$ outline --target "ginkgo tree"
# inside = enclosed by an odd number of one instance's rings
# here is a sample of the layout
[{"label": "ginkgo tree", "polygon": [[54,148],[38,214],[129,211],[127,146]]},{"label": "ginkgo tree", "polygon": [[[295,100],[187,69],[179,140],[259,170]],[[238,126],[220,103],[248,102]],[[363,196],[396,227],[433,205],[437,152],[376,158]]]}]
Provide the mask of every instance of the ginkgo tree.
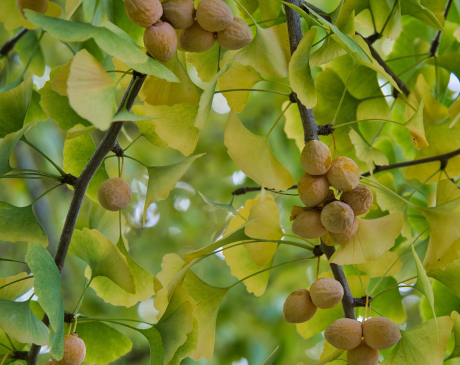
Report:
[{"label": "ginkgo tree", "polygon": [[[460,353],[460,201],[460,104],[458,82],[460,70],[460,2],[452,0],[222,0],[52,0],[35,2],[4,0],[0,1],[0,180],[5,189],[0,202],[0,364],[68,364],[71,356],[75,364],[230,364],[235,360],[225,347],[229,333],[219,335],[221,307],[230,321],[246,330],[239,335],[249,348],[265,332],[273,333],[278,342],[251,360],[256,364],[288,364],[415,365],[458,364]],[[174,226],[173,196],[180,187],[200,197],[198,212],[185,212],[181,227]],[[282,305],[269,312],[270,321],[253,330],[248,322],[258,315],[241,304],[254,296],[258,304],[280,301]],[[171,236],[154,237],[152,233],[159,202],[163,202],[164,231],[180,232],[180,247]],[[222,178],[230,171],[251,181],[246,187],[228,183]],[[51,226],[40,205],[47,199],[60,222]],[[35,164],[23,163],[33,153]],[[198,234],[188,239],[191,225]],[[146,348],[147,357],[134,354]]]}]

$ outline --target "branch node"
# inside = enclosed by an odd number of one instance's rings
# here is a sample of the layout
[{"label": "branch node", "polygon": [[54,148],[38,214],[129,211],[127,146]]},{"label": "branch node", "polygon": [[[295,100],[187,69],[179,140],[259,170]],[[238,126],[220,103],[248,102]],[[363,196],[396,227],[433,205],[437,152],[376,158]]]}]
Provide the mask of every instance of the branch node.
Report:
[{"label": "branch node", "polygon": [[375,33],[371,35],[365,39],[367,43],[373,44],[376,41],[382,37],[382,35],[378,33]]},{"label": "branch node", "polygon": [[324,253],[320,245],[316,245],[313,250],[313,254],[315,257],[319,257],[323,255]]},{"label": "branch node", "polygon": [[332,124],[327,124],[325,125],[318,125],[318,135],[321,135],[326,136],[334,133],[334,128]]},{"label": "branch node", "polygon": [[291,103],[296,103],[298,102],[298,98],[296,93],[295,92],[291,92],[291,95],[290,93],[289,98]]},{"label": "branch node", "polygon": [[360,298],[354,298],[354,307],[365,307],[366,305],[366,297],[367,299],[367,303],[371,302],[372,298],[371,296],[363,296]]},{"label": "branch node", "polygon": [[76,315],[74,314],[65,312],[64,315],[64,322],[67,323],[71,323],[75,321]]},{"label": "branch node", "polygon": [[112,152],[114,152],[116,156],[120,157],[124,157],[123,156],[124,151],[121,146],[118,143],[113,147]]},{"label": "branch node", "polygon": [[69,173],[67,174],[62,176],[61,182],[68,185],[75,186],[77,182],[77,177]]},{"label": "branch node", "polygon": [[27,361],[28,357],[28,352],[26,351],[14,351],[12,358],[18,360],[23,360]]},{"label": "branch node", "polygon": [[449,160],[448,158],[444,158],[440,160],[440,170],[445,170],[448,164]]}]

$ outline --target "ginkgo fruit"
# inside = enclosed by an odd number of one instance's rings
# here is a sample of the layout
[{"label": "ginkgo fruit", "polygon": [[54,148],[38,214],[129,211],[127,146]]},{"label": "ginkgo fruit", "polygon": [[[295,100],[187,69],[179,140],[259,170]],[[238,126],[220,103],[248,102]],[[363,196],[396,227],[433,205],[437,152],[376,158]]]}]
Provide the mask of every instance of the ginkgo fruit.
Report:
[{"label": "ginkgo fruit", "polygon": [[241,49],[252,41],[252,34],[251,30],[245,21],[239,17],[235,17],[232,22],[228,27],[221,31],[217,32],[217,41],[219,45],[228,50],[234,50]]},{"label": "ginkgo fruit", "polygon": [[185,29],[183,29],[180,35],[179,44],[182,49],[189,52],[204,52],[210,49],[214,45],[215,41],[215,37],[213,33],[205,30],[199,25],[197,21],[194,21],[193,25]]},{"label": "ginkgo fruit", "polygon": [[86,355],[86,347],[84,341],[78,337],[79,336],[75,333],[71,335],[64,335],[64,354],[62,359],[58,360],[52,359],[52,365],[79,365],[83,362]]},{"label": "ginkgo fruit", "polygon": [[400,331],[396,325],[390,320],[384,317],[374,317],[365,321],[362,325],[364,341],[365,341],[367,345],[374,349],[379,350],[384,350],[389,348],[395,345],[401,339],[401,335]]},{"label": "ginkgo fruit", "polygon": [[98,200],[102,207],[110,211],[118,211],[123,209],[128,206],[131,200],[132,195],[130,185],[121,178],[110,178],[105,181],[99,186],[98,193]]},{"label": "ginkgo fruit", "polygon": [[193,25],[195,11],[194,4],[193,0],[170,0],[163,3],[163,19],[170,24],[176,29],[184,29],[189,27]]},{"label": "ginkgo fruit", "polygon": [[338,201],[334,201],[324,206],[321,212],[321,221],[326,230],[330,232],[337,233],[341,233],[345,231],[353,224],[354,218],[354,214],[352,209],[346,204],[342,202]]},{"label": "ginkgo fruit", "polygon": [[350,365],[377,365],[379,361],[379,353],[377,350],[369,347],[363,340],[359,346],[351,350],[347,350],[347,360]]},{"label": "ginkgo fruit", "polygon": [[373,201],[373,195],[371,189],[363,184],[359,184],[357,187],[352,190],[342,193],[340,200],[344,202],[349,205],[352,209],[355,215],[363,215],[369,211]]},{"label": "ginkgo fruit", "polygon": [[151,26],[156,23],[160,19],[163,14],[163,8],[159,0],[125,0],[124,3],[125,11],[132,22],[141,27],[146,28]]},{"label": "ginkgo fruit", "polygon": [[326,330],[324,334],[325,339],[333,346],[339,349],[344,350],[351,350],[355,348],[360,345],[362,336],[362,328],[361,323],[353,319],[345,318],[341,318],[332,323]]},{"label": "ginkgo fruit", "polygon": [[145,47],[151,56],[158,60],[162,62],[167,62],[173,57],[176,52],[177,48],[177,35],[175,30],[170,24],[166,22],[159,21],[150,27],[145,29],[143,38]]},{"label": "ginkgo fruit", "polygon": [[221,31],[225,29],[232,23],[233,19],[233,14],[230,8],[224,1],[220,0],[202,0],[198,5],[196,11],[196,19],[201,27],[206,30],[210,32],[217,32]]},{"label": "ginkgo fruit", "polygon": [[352,190],[358,186],[360,177],[358,165],[350,158],[343,156],[335,158],[332,162],[327,174],[327,178],[330,184],[336,189],[344,192]]},{"label": "ginkgo fruit", "polygon": [[286,322],[293,323],[302,323],[312,318],[316,312],[317,308],[312,302],[311,300],[309,291],[306,289],[302,289],[292,292],[286,299],[283,309],[283,315]]},{"label": "ginkgo fruit", "polygon": [[331,152],[328,146],[322,142],[317,140],[312,140],[307,143],[304,147],[301,154],[300,161],[302,166],[306,172],[312,175],[323,175],[327,173],[331,165],[332,161],[332,157]]},{"label": "ginkgo fruit", "polygon": [[292,227],[292,231],[299,236],[306,239],[313,239],[318,238],[322,236],[326,233],[326,230],[322,224],[320,216],[322,214],[317,210],[304,209],[304,210],[295,216],[294,221]]},{"label": "ginkgo fruit", "polygon": [[45,13],[48,7],[49,1],[47,0],[16,0],[16,3],[17,7],[23,16],[24,16],[24,9],[29,9],[37,12],[43,14]]},{"label": "ginkgo fruit", "polygon": [[327,179],[324,175],[322,176],[313,176],[307,173],[304,173],[299,180],[297,187],[298,189],[299,196],[302,201],[307,208],[311,208],[317,206],[323,202],[327,198],[329,194],[329,184]]},{"label": "ginkgo fruit", "polygon": [[329,232],[329,234],[334,241],[336,243],[340,245],[345,243],[349,241],[353,238],[357,231],[359,224],[358,216],[357,218],[355,215],[353,222],[349,228],[344,231],[340,233]]},{"label": "ginkgo fruit", "polygon": [[320,278],[313,282],[310,288],[310,296],[313,304],[319,308],[324,309],[332,308],[338,304],[342,299],[344,292],[343,288],[340,282],[332,278]]}]

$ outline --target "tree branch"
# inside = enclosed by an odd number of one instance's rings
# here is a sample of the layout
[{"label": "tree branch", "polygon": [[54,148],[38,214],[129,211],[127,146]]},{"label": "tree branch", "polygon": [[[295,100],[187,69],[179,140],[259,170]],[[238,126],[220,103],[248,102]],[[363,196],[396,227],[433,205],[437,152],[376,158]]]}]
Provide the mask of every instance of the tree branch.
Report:
[{"label": "tree branch", "polygon": [[3,45],[0,49],[0,57],[8,55],[8,54],[15,46],[18,41],[28,32],[28,28],[24,28],[14,36],[3,44]]},{"label": "tree branch", "polygon": [[[437,50],[440,44],[441,34],[442,36],[442,31],[438,30],[435,37],[432,42],[430,48],[429,52],[432,57],[436,57]],[[446,6],[444,13],[444,19],[446,20],[451,6],[453,1],[454,0],[448,0]]]},{"label": "tree branch", "polygon": [[[338,265],[330,263],[331,269],[336,280],[340,282],[344,289],[344,295],[342,300],[342,304],[345,316],[348,318],[355,318],[354,307],[354,299],[349,288],[348,283],[342,268]],[[290,43],[291,54],[295,51],[300,41],[303,37],[299,14],[289,7],[285,5],[285,9]],[[297,102],[304,132],[304,138],[305,142],[313,140],[318,140],[318,127],[315,120],[313,112],[311,109],[307,109],[298,99]],[[335,251],[334,247],[325,246],[321,241],[321,249],[326,255],[328,259],[332,256]],[[300,5],[300,0],[286,0],[291,3],[298,6]]]},{"label": "tree branch", "polygon": [[[93,176],[103,161],[105,156],[110,152],[115,145],[119,133],[123,125],[123,122],[114,122],[107,131],[99,145],[76,182],[73,196],[61,235],[58,247],[54,260],[61,273],[65,260],[81,206],[88,186]],[[146,75],[134,72],[131,82],[125,93],[116,113],[119,113],[126,105],[126,109],[130,110],[144,82]],[[30,349],[28,358],[27,365],[36,365],[40,346],[33,344]],[[49,326],[49,321],[46,315],[42,321]]]}]

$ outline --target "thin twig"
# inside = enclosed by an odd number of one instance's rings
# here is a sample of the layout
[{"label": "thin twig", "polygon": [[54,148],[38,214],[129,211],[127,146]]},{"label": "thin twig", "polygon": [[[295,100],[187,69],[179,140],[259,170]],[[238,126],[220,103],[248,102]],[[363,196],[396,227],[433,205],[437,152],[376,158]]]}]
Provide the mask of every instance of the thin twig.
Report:
[{"label": "thin twig", "polygon": [[14,36],[3,44],[3,45],[0,49],[0,57],[8,55],[9,52],[14,48],[16,44],[28,31],[28,29],[24,28]]},{"label": "thin twig", "polygon": [[[432,42],[430,47],[429,54],[434,57],[435,57],[439,46],[442,32],[441,30],[438,30],[435,37]],[[453,1],[454,0],[448,0],[446,6],[444,13],[444,19],[446,19]]]}]

